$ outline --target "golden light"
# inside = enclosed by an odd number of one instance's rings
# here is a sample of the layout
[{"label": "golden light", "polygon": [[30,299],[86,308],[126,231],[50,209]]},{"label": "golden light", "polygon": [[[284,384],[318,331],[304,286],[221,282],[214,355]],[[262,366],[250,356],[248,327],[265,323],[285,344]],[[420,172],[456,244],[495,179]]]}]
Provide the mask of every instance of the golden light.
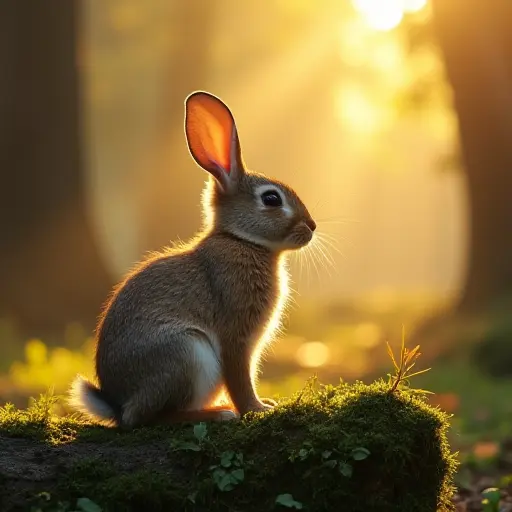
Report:
[{"label": "golden light", "polygon": [[378,345],[381,340],[383,335],[382,330],[380,326],[374,323],[368,322],[359,324],[354,331],[354,336],[356,344],[360,347],[365,349],[369,349],[374,347]]},{"label": "golden light", "polygon": [[426,6],[428,0],[351,0],[357,11],[363,15],[368,25],[374,29],[382,31],[386,31],[391,30],[399,25],[402,20],[405,13],[411,13],[418,12]]},{"label": "golden light", "polygon": [[391,30],[399,25],[403,18],[404,12],[404,6],[402,0],[351,0],[354,6],[365,18],[368,25],[376,30],[385,31]]},{"label": "golden light", "polygon": [[347,127],[357,131],[366,133],[372,130],[375,125],[375,110],[365,94],[359,88],[345,84],[336,97],[336,113],[341,123]]},{"label": "golden light", "polygon": [[369,94],[355,83],[350,83],[346,82],[341,86],[335,99],[335,113],[341,124],[349,130],[352,134],[366,137],[377,133],[389,124],[390,115],[388,106],[378,105],[371,101]]},{"label": "golden light", "polygon": [[427,2],[427,0],[402,0],[403,4],[403,10],[406,12],[417,12],[421,10],[426,6]]},{"label": "golden light", "polygon": [[322,342],[314,341],[303,343],[298,350],[295,358],[302,367],[313,368],[322,366],[329,360],[330,354],[329,348]]}]

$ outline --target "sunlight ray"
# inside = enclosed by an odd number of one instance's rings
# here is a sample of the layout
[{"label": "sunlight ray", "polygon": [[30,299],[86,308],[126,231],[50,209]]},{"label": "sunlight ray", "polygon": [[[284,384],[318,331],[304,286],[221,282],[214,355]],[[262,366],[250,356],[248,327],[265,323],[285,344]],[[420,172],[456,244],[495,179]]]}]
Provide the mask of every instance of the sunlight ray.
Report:
[{"label": "sunlight ray", "polygon": [[[308,76],[314,77],[316,70],[322,67],[331,54],[329,50],[334,43],[338,24],[337,17],[332,15],[327,9],[323,19],[311,25],[313,27],[288,51],[280,53],[272,62],[267,62],[259,66],[250,66],[236,78],[230,81],[230,86],[226,87],[225,77],[221,75],[212,83],[213,89],[225,91],[224,95],[230,98],[231,105],[249,105],[246,116],[254,121],[244,126],[244,139],[248,140],[257,145],[259,140],[265,137],[268,131],[268,111],[275,117],[280,116],[297,97],[308,84],[304,74],[304,69],[308,69]],[[269,91],[273,94],[252,94],[258,91]],[[247,97],[251,97],[251,101],[247,102]],[[281,78],[276,81],[276,75]]]}]

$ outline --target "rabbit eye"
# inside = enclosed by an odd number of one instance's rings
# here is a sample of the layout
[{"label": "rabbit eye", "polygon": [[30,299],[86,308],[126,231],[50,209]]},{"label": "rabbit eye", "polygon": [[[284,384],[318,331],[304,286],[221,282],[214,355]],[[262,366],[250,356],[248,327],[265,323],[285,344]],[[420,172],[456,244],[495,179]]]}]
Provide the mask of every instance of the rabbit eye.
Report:
[{"label": "rabbit eye", "polygon": [[283,202],[281,197],[277,191],[273,190],[269,190],[261,194],[261,199],[264,205],[266,206],[275,207],[279,207],[283,205]]}]

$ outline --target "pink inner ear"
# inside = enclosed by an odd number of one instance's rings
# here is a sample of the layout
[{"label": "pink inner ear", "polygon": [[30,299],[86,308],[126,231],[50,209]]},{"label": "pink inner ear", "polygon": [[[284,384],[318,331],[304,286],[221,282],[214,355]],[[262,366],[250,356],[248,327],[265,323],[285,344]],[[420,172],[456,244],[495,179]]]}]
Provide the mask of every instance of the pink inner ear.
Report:
[{"label": "pink inner ear", "polygon": [[217,170],[220,173],[230,174],[230,166],[228,161],[226,164],[222,164],[217,158],[213,157],[209,151],[205,148],[203,148],[204,151],[206,156],[210,162]]},{"label": "pink inner ear", "polygon": [[235,149],[239,146],[233,118],[228,108],[218,99],[208,95],[197,94],[189,98],[186,104],[186,133],[190,152],[198,164],[206,170],[212,173],[217,179],[221,180],[231,174],[232,160],[238,158]]},{"label": "pink inner ear", "polygon": [[212,158],[211,157],[211,162],[220,169],[227,174],[230,174],[230,166],[228,165],[222,165],[216,160]]},{"label": "pink inner ear", "polygon": [[211,144],[211,149],[213,152],[206,149],[207,155],[210,161],[218,167],[222,171],[228,175],[230,172],[230,139],[228,136],[227,129],[216,118],[211,118],[208,128]]}]

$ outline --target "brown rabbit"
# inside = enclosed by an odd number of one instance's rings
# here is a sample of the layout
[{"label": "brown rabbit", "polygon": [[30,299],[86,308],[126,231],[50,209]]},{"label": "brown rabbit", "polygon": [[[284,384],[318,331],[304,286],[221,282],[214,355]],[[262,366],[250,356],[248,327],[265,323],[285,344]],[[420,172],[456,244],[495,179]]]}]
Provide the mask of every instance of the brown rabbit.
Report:
[{"label": "brown rabbit", "polygon": [[[187,245],[152,255],[133,270],[114,291],[106,306],[97,329],[96,369],[99,387],[78,376],[71,388],[71,402],[79,410],[94,417],[127,427],[164,421],[191,421],[232,419],[249,411],[261,411],[273,407],[272,401],[260,399],[254,388],[262,351],[278,326],[288,292],[285,252],[306,246],[311,241],[316,225],[303,203],[292,189],[280,182],[245,169],[234,119],[228,107],[214,95],[199,91],[188,96],[185,102],[185,129],[189,150],[198,165],[211,174],[203,196],[204,228],[201,234]],[[213,405],[223,388],[227,391],[236,411]]]}]

